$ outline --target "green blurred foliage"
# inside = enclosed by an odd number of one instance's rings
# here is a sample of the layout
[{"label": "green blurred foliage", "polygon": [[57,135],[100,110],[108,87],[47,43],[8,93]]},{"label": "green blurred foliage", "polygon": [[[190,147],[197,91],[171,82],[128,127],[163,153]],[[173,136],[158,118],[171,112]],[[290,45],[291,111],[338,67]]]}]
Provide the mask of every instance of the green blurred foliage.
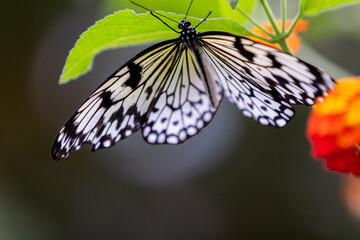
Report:
[{"label": "green blurred foliage", "polygon": [[307,15],[316,15],[321,13],[325,11],[333,10],[337,8],[345,6],[349,4],[359,3],[360,1],[358,0],[301,0],[301,2],[300,7],[302,12]]},{"label": "green blurred foliage", "polygon": [[[227,0],[194,0],[188,15],[199,18],[204,18],[211,9],[212,13],[211,18],[222,17],[232,18],[241,22],[245,20],[243,17],[238,14],[233,12]],[[155,10],[159,10],[167,12],[172,12],[180,14],[185,14],[190,4],[190,0],[186,1],[168,1],[156,0],[148,1],[144,0],[134,1],[150,9]],[[137,12],[146,12],[145,10],[127,1],[110,0],[106,0],[102,2],[102,7],[106,12],[111,13],[115,9],[121,10],[126,8],[133,9]],[[245,0],[239,1],[239,5],[246,11],[250,12],[254,6],[256,0]]]}]

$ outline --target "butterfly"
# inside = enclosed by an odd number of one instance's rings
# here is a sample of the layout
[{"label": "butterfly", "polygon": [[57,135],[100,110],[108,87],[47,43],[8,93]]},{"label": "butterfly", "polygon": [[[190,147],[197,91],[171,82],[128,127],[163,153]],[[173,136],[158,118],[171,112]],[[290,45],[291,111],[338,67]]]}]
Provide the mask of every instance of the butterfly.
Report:
[{"label": "butterfly", "polygon": [[322,96],[334,86],[334,80],[325,72],[293,56],[243,37],[224,32],[214,31],[199,33],[195,30],[207,17],[194,27],[185,17],[179,24],[179,37],[158,43],[141,52],[117,70],[100,85],[63,126],[55,139],[51,153],[53,159],[68,158],[70,152],[78,150],[85,143],[91,144],[92,151],[113,146],[117,142],[140,130],[145,141],[151,144],[180,144],[200,132],[213,118],[224,95],[242,111],[243,115],[254,119],[263,125],[270,125],[283,128],[295,114],[294,104],[312,105],[317,97]]}]

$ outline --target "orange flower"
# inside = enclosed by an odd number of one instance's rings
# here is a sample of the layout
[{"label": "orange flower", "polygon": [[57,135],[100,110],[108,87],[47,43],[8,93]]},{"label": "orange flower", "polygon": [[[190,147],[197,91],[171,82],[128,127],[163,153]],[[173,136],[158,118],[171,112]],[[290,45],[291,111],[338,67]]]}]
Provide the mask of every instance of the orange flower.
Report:
[{"label": "orange flower", "polygon": [[317,102],[310,115],[307,128],[307,135],[313,146],[313,155],[318,158],[325,158],[326,162],[326,166],[330,169],[341,172],[351,172],[356,175],[360,175],[360,77],[353,77],[340,79],[334,90],[325,98],[323,102]]},{"label": "orange flower", "polygon": [[[308,28],[308,22],[302,19],[300,19],[297,23],[293,31],[290,35],[286,40],[287,43],[289,47],[293,53],[297,53],[300,47],[300,39],[298,35],[296,34],[299,32],[306,31]],[[252,30],[253,33],[259,36],[265,37],[270,39],[268,35],[258,28],[254,27]],[[278,49],[281,50],[281,48],[279,44],[278,43],[272,44],[265,42],[265,41],[254,38],[252,38],[252,39],[264,44]],[[271,24],[267,23],[262,23],[261,26],[268,31],[273,34],[274,32],[273,28],[272,28]],[[292,24],[292,20],[287,20],[285,23],[285,27],[286,31],[288,31]],[[277,23],[278,29],[282,29],[282,21],[277,19]]]}]

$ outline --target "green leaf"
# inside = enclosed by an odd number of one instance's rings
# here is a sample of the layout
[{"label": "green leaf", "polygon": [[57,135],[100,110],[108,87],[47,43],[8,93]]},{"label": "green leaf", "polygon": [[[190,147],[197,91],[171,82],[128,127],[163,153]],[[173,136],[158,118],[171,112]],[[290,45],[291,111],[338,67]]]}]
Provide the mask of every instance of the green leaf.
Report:
[{"label": "green leaf", "polygon": [[[234,12],[229,5],[229,0],[194,0],[191,6],[189,13],[190,16],[201,18],[205,17],[209,10],[213,10],[212,11],[211,17],[215,18],[220,17],[232,18],[225,13]],[[185,14],[190,4],[190,0],[182,1],[175,1],[153,0],[137,0],[136,2],[154,11],[162,10],[162,11],[178,13]],[[128,9],[133,9],[137,12],[147,12],[147,11],[133,4],[128,1],[110,0],[103,0],[99,2],[102,9],[106,10],[108,13],[112,13],[116,10],[130,8]],[[251,11],[253,9],[254,3],[259,0],[237,0],[238,6],[243,8],[247,11]],[[223,8],[230,10],[228,11],[222,11]],[[232,19],[238,20],[236,17]]]},{"label": "green leaf", "polygon": [[233,10],[237,7],[239,0],[228,0],[230,6]]},{"label": "green leaf", "polygon": [[[240,23],[244,23],[247,19],[236,11],[233,10],[237,7],[241,8],[241,9],[250,14],[252,11],[257,0],[228,0],[229,2],[225,0],[218,0],[219,7],[218,8],[221,16],[224,17],[233,19],[239,22]],[[230,2],[234,1],[233,2],[237,1],[237,4],[234,9]]]},{"label": "green leaf", "polygon": [[323,12],[335,9],[339,7],[346,6],[344,5],[359,3],[360,1],[360,0],[302,0],[300,6],[300,8],[303,14],[310,15],[316,15],[322,12]]},{"label": "green leaf", "polygon": [[[82,34],[71,51],[68,56],[62,73],[59,82],[64,83],[76,78],[84,74],[91,69],[94,57],[101,52],[107,49],[136,45],[173,38],[179,37],[179,35],[170,29],[149,13],[137,14],[131,10],[123,10],[114,13],[97,22]],[[231,32],[235,34],[248,34],[247,30],[234,20],[222,18],[209,19],[201,24],[197,29],[199,32],[210,31],[222,31]],[[185,16],[172,13],[158,12],[169,17],[179,22]],[[187,19],[192,22],[193,26],[200,22],[199,18],[188,17]],[[169,23],[173,28],[177,28],[177,23]]]}]

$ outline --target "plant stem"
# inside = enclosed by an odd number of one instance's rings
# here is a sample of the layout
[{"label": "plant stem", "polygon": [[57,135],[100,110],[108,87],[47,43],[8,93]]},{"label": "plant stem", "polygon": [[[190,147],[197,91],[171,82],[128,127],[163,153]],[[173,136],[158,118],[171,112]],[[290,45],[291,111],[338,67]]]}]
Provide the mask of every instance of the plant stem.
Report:
[{"label": "plant stem", "polygon": [[[274,16],[266,0],[260,0],[261,3],[265,11],[272,26],[275,33],[275,37],[278,38],[278,42],[281,47],[283,51],[289,54],[293,55],[286,41],[286,35],[288,35],[292,32],[289,31],[289,34],[285,34],[285,35],[281,33],[280,32],[276,24]],[[283,25],[285,21],[283,19]],[[283,2],[284,4],[284,1]]]},{"label": "plant stem", "polygon": [[296,18],[293,21],[291,26],[285,35],[284,36],[283,34],[281,39],[279,39],[279,43],[281,47],[284,51],[285,52],[289,53],[289,54],[293,55],[287,44],[286,39],[293,31],[298,21],[301,19],[302,15],[301,11],[299,11]]},{"label": "plant stem", "polygon": [[248,30],[248,35],[270,43],[279,43],[279,44],[283,51],[289,54],[293,55],[286,41],[286,39],[293,31],[297,23],[301,18],[303,14],[300,9],[296,17],[293,21],[288,31],[286,31],[286,22],[287,0],[282,0],[282,7],[281,11],[282,15],[282,20],[281,33],[276,23],[276,21],[267,1],[268,0],[260,0],[261,5],[262,5],[267,16],[273,29],[275,34],[271,33],[265,29],[254,19],[246,12],[239,7],[236,8],[239,13],[240,13],[249,21],[263,32],[268,35],[271,39],[265,38],[257,35]]},{"label": "plant stem", "polygon": [[359,155],[360,152],[360,148],[359,144],[356,143],[355,145],[356,151]]},{"label": "plant stem", "polygon": [[282,0],[282,34],[285,34],[286,29],[285,31],[286,16],[287,4],[287,0]]},{"label": "plant stem", "polygon": [[284,36],[286,37],[293,31],[298,21],[301,19],[302,15],[302,14],[301,10],[300,10],[297,15],[295,19],[293,21],[286,35]]},{"label": "plant stem", "polygon": [[274,42],[274,40],[260,36],[257,35],[253,33],[247,29],[245,29],[249,32],[246,34],[252,37],[256,38],[269,43],[276,43],[277,41],[276,39]]},{"label": "plant stem", "polygon": [[266,0],[260,0],[261,3],[264,9],[271,24],[276,35],[280,35],[280,33],[276,24],[275,19],[271,10]]},{"label": "plant stem", "polygon": [[254,25],[257,27],[266,34],[271,37],[275,36],[261,26],[259,23],[257,23],[255,19],[254,19],[247,13],[239,7],[235,8],[248,20]]},{"label": "plant stem", "polygon": [[281,38],[283,39],[279,40],[279,42],[278,42],[284,52],[289,53],[287,54],[293,55],[293,54],[287,43],[285,38]]}]

